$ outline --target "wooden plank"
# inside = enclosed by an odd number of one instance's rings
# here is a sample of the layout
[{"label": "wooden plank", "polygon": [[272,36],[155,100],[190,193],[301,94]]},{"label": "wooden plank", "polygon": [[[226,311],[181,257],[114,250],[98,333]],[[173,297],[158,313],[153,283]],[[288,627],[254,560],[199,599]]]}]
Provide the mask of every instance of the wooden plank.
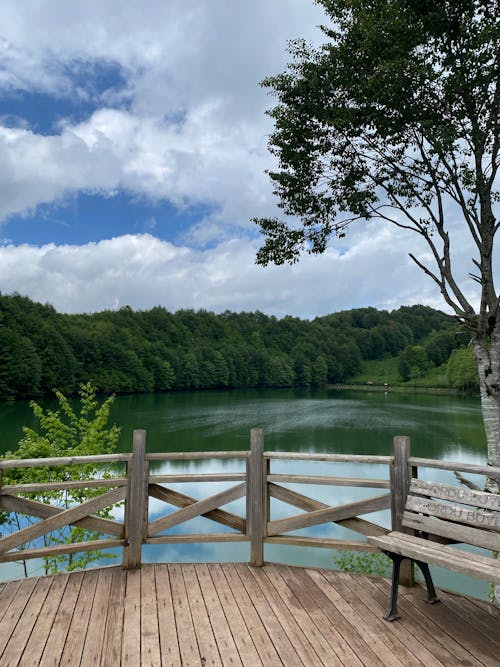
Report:
[{"label": "wooden plank", "polygon": [[[299,665],[303,664],[295,648],[288,638],[280,621],[273,612],[268,600],[256,583],[252,573],[252,568],[245,564],[235,564],[234,567],[257,613],[264,624],[268,635],[268,641],[272,643],[279,655],[280,662],[271,664],[280,664],[281,661],[284,665]],[[260,569],[255,572],[260,576],[263,576]]]},{"label": "wooden plank", "polygon": [[43,607],[43,613],[39,615],[30,635],[22,657],[18,664],[18,667],[26,667],[39,664],[45,648],[56,614],[61,603],[64,598],[65,591],[69,580],[69,573],[65,573],[51,576],[51,584],[46,596]]},{"label": "wooden plank", "polygon": [[6,605],[4,609],[0,609],[0,613],[3,611],[0,628],[0,637],[3,641],[0,646],[7,642],[18,622],[20,617],[24,612],[25,607],[36,585],[36,579],[32,578],[23,580],[19,585],[9,585],[9,590],[13,595],[7,596],[11,599],[6,599]]},{"label": "wooden plank", "polygon": [[148,533],[148,537],[154,536],[157,533],[185,522],[191,519],[204,514],[221,506],[238,499],[244,496],[246,491],[246,484],[243,483],[202,500],[196,502],[180,510],[149,523]]},{"label": "wooden plank", "polygon": [[117,488],[68,510],[64,510],[58,514],[22,529],[13,534],[0,539],[0,553],[1,553],[32,540],[60,527],[71,524],[78,520],[99,510],[114,504],[125,497],[125,488]]},{"label": "wooden plank", "polygon": [[182,568],[182,574],[191,616],[196,636],[198,648],[201,657],[200,659],[202,663],[222,667],[222,663],[217,644],[207,611],[198,579],[193,564],[184,564]]},{"label": "wooden plank", "polygon": [[270,665],[276,666],[285,664],[278,653],[279,647],[275,646],[268,632],[269,630],[266,618],[261,618],[253,602],[238,573],[234,564],[224,564],[223,569],[224,575],[229,585],[232,595],[237,603],[239,610],[248,630],[248,635],[252,640],[264,666]]},{"label": "wooden plank", "polygon": [[357,455],[341,454],[319,454],[295,452],[279,452],[265,451],[264,456],[269,459],[312,461],[351,463],[372,464],[378,464],[387,465],[391,464],[393,460],[392,456]]},{"label": "wooden plank", "polygon": [[339,506],[319,510],[315,510],[307,513],[273,521],[268,523],[267,530],[267,535],[270,536],[293,530],[312,526],[327,522],[350,518],[359,514],[365,514],[386,509],[390,506],[391,494],[385,494],[383,495],[349,503]]},{"label": "wooden plank", "polygon": [[175,625],[176,623],[182,665],[200,665],[202,656],[199,651],[197,640],[190,609],[183,577],[182,574],[182,566],[178,564],[169,564],[170,583],[172,596],[172,603],[175,615]]},{"label": "wooden plank", "polygon": [[417,494],[460,503],[493,510],[500,511],[500,495],[491,493],[473,490],[464,487],[436,482],[423,480],[413,479],[410,488],[410,493]]},{"label": "wooden plank", "polygon": [[298,610],[302,609],[300,602],[292,603],[290,597],[284,601],[274,587],[275,578],[272,577],[272,566],[267,566],[261,571],[253,570],[252,574],[260,590],[283,629],[298,655],[304,665],[313,665],[322,664],[331,667],[337,666],[342,667],[342,663],[336,654],[330,651],[316,651],[316,642],[312,644],[305,633],[303,627],[298,621]]},{"label": "wooden plank", "polygon": [[[362,633],[363,638],[369,645],[371,649],[385,666],[390,667],[400,667],[405,665],[404,659],[394,654],[385,641],[385,636],[381,636],[380,631],[365,621],[362,615],[351,605],[350,601],[345,599],[337,590],[331,579],[326,578],[327,573],[324,571],[317,571],[306,569],[308,574],[349,623],[351,626],[351,633],[357,633],[359,628]],[[369,661],[367,664],[373,664]]]},{"label": "wooden plank", "polygon": [[365,623],[378,632],[392,652],[404,661],[405,665],[418,667],[423,664],[427,667],[442,667],[442,663],[432,654],[421,640],[415,640],[412,634],[398,624],[388,623],[381,619],[384,611],[371,597],[362,583],[358,581],[358,578],[343,572],[336,572],[334,577],[329,577],[329,572],[324,575],[332,581],[338,591],[364,619]]},{"label": "wooden plank", "polygon": [[496,531],[500,531],[500,512],[478,509],[470,509],[430,499],[422,498],[414,496],[409,496],[407,502],[406,509],[415,512],[430,515],[452,521],[457,525],[457,532],[459,529],[459,523]]},{"label": "wooden plank", "polygon": [[69,578],[58,608],[39,663],[38,667],[52,667],[54,664],[54,656],[61,656],[65,646],[67,636],[72,619],[74,610],[84,578],[84,572],[75,572]]},{"label": "wooden plank", "polygon": [[126,585],[124,605],[123,624],[123,634],[121,658],[121,666],[138,667],[141,663],[141,570],[136,569],[126,571]]},{"label": "wooden plank", "polygon": [[486,548],[495,551],[500,551],[500,535],[488,531],[462,525],[460,526],[451,522],[445,521],[433,516],[426,516],[410,512],[405,512],[404,517],[404,525],[413,529],[445,537],[451,539],[456,542],[460,542]]},{"label": "wooden plank", "polygon": [[1,487],[1,494],[26,493],[37,493],[43,491],[61,491],[82,488],[84,489],[95,488],[120,487],[126,484],[126,478],[117,478],[101,478],[94,480],[81,480],[57,482],[53,482],[29,484],[5,485]]},{"label": "wooden plank", "polygon": [[198,534],[185,534],[161,535],[147,538],[142,542],[145,544],[159,544],[192,543],[232,542],[248,542],[249,538],[245,535],[229,533],[200,533]]},{"label": "wooden plank", "polygon": [[496,467],[485,465],[481,465],[459,462],[454,462],[416,457],[411,456],[408,461],[409,465],[434,469],[435,468],[443,470],[466,472],[467,473],[483,475],[496,478],[500,478],[500,467]]},{"label": "wooden plank", "polygon": [[219,652],[221,661],[223,665],[231,665],[244,667],[241,659],[224,612],[221,605],[217,591],[215,587],[208,568],[206,564],[193,564],[194,572],[198,580],[204,603]]},{"label": "wooden plank", "polygon": [[344,550],[351,550],[367,552],[374,552],[378,551],[377,547],[358,540],[348,540],[308,537],[296,535],[279,535],[264,538],[264,543],[281,544],[295,546],[320,548]]},{"label": "wooden plank", "polygon": [[[64,511],[63,509],[35,501],[8,495],[2,495],[0,498],[0,507],[13,512],[18,512],[39,518],[48,518],[59,514]],[[113,520],[96,517],[87,517],[71,523],[75,525],[106,534],[113,535],[120,537],[124,537],[124,528],[123,524]]]},{"label": "wooden plank", "polygon": [[122,643],[122,636],[124,621],[123,617],[124,613],[124,602],[126,587],[126,583],[127,571],[117,567],[108,570],[111,581],[109,592],[109,600],[104,632],[103,647],[100,660],[100,667],[106,667],[120,664]]},{"label": "wooden plank", "polygon": [[249,453],[248,450],[237,450],[233,451],[227,451],[179,452],[149,453],[145,456],[147,460],[151,461],[188,460],[225,459],[246,459]]},{"label": "wooden plank", "polygon": [[[247,628],[238,604],[224,575],[225,565],[215,564],[202,564],[195,565],[203,592],[207,589],[212,597],[212,589],[207,582],[207,576],[211,578],[217,599],[206,606],[214,615],[214,633],[217,626],[215,614],[219,612],[212,609],[217,606],[217,600],[225,620],[225,624],[221,617],[221,622],[228,627],[241,661],[245,665],[259,665],[263,664],[253,642],[252,637]],[[226,661],[226,651],[221,649],[221,658]],[[232,646],[228,638],[227,645]],[[220,647],[219,637],[217,637],[218,642]]]},{"label": "wooden plank", "polygon": [[[18,597],[18,590],[21,585],[21,580],[18,581],[4,582],[0,598],[0,632],[3,628],[1,623],[5,615],[12,600]],[[0,635],[0,639],[5,638]]]},{"label": "wooden plank", "polygon": [[247,519],[247,533],[250,539],[250,563],[254,566],[262,566],[264,558],[264,551],[263,542],[266,531],[267,518],[266,513],[266,478],[264,468],[265,461],[263,457],[264,438],[262,429],[251,429],[251,451],[247,463],[247,507],[246,511]]},{"label": "wooden plank", "polygon": [[173,598],[170,583],[169,571],[167,564],[154,564],[157,600],[158,625],[161,654],[161,663],[162,667],[178,667],[181,663],[180,651],[173,605]]},{"label": "wooden plank", "polygon": [[222,482],[245,481],[246,477],[245,473],[212,473],[190,474],[181,474],[157,474],[149,475],[148,484],[175,483],[211,482]]},{"label": "wooden plank", "polygon": [[275,483],[284,483],[305,484],[339,486],[381,488],[390,488],[390,481],[382,479],[356,478],[344,477],[314,476],[279,474],[268,474],[267,481]]},{"label": "wooden plank", "polygon": [[161,663],[161,656],[158,619],[157,598],[156,586],[154,568],[151,566],[141,568],[141,613],[140,617],[141,637],[141,667],[158,667]]},{"label": "wooden plank", "polygon": [[[0,644],[0,665],[14,665],[19,662],[24,651],[27,641],[40,613],[52,582],[52,577],[43,577],[35,580],[35,585],[29,596],[23,598],[26,605],[24,609],[20,610],[17,618],[8,617],[6,621],[9,625],[2,623],[2,637],[3,641]],[[9,628],[13,631],[9,633]]]},{"label": "wooden plank", "polygon": [[[173,490],[157,485],[149,485],[149,494],[157,499],[181,508],[187,507],[196,503],[198,500]],[[243,533],[246,533],[246,522],[244,518],[221,509],[215,509],[200,515],[204,517]]]},{"label": "wooden plank", "polygon": [[410,481],[408,465],[408,460],[410,453],[410,439],[405,436],[396,436],[393,441],[394,451],[394,462],[391,468],[391,512],[392,530],[396,530],[402,532],[408,532],[402,529],[403,516],[405,505],[409,490]]},{"label": "wooden plank", "polygon": [[72,619],[66,639],[66,643],[60,659],[60,664],[66,667],[79,667],[86,640],[89,620],[91,612],[99,576],[99,570],[89,570],[84,573],[84,578],[76,604],[74,608]]},{"label": "wooden plank", "polygon": [[[311,571],[301,568],[289,567],[286,582],[294,592],[295,596],[301,600],[308,601],[308,609],[311,614],[310,606],[312,603],[314,609],[319,608],[329,620],[330,626],[326,626],[324,632],[331,637],[335,651],[338,651],[346,665],[350,665],[350,652],[354,652],[356,659],[361,661],[365,665],[372,667],[384,667],[384,663],[372,647],[370,641],[366,639],[364,632],[364,626],[353,625],[343,612],[343,605],[337,605],[327,593],[329,585],[322,577],[314,578]],[[352,664],[356,664],[355,659]]]},{"label": "wooden plank", "polygon": [[101,455],[94,455],[66,457],[39,458],[33,459],[0,459],[0,469],[24,468],[31,467],[68,466],[81,464],[83,465],[97,463],[104,463],[125,462],[131,460],[131,454],[103,454]]},{"label": "wooden plank", "polygon": [[133,454],[127,473],[128,478],[127,493],[127,498],[125,506],[125,529],[128,545],[123,553],[123,566],[128,569],[140,568],[142,557],[142,542],[146,532],[147,517],[145,517],[147,497],[148,496],[147,481],[148,476],[145,465],[146,431],[138,428],[133,433]]},{"label": "wooden plank", "polygon": [[60,555],[111,548],[125,546],[125,539],[103,539],[93,541],[73,543],[74,544],[65,544],[48,547],[42,547],[35,549],[28,549],[16,550],[0,556],[0,562],[12,562],[37,558],[42,558],[55,555]]},{"label": "wooden plank", "polygon": [[307,587],[301,585],[295,575],[297,569],[274,565],[265,567],[265,573],[272,583],[273,587],[286,605],[293,609],[293,615],[302,629],[313,645],[321,663],[327,666],[340,662],[340,664],[352,667],[359,667],[363,664],[349,645],[348,638],[341,635],[327,611],[312,591],[317,587],[310,579]]},{"label": "wooden plank", "polygon": [[111,571],[106,569],[100,569],[98,575],[98,579],[87,628],[86,639],[81,656],[81,665],[99,665],[104,645],[104,636],[106,625],[106,621],[111,590]]}]

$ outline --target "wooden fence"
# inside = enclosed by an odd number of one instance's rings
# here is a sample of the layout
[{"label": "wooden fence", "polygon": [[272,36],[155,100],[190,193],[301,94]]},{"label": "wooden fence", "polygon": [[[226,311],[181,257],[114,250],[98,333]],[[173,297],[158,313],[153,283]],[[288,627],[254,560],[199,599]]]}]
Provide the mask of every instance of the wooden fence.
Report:
[{"label": "wooden fence", "polygon": [[[140,568],[142,560],[142,545],[188,542],[250,542],[250,563],[258,567],[263,564],[265,543],[369,551],[377,550],[362,539],[367,536],[386,534],[388,529],[360,517],[383,510],[391,509],[391,529],[400,530],[404,506],[411,476],[417,476],[417,466],[488,475],[492,470],[487,467],[411,457],[409,437],[394,437],[394,450],[391,456],[265,452],[263,430],[252,429],[250,451],[179,453],[146,453],[146,431],[134,430],[133,454],[122,454],[52,459],[0,460],[0,510],[28,515],[40,520],[0,538],[0,563],[118,547],[123,547],[123,568]],[[2,471],[18,468],[51,467],[87,464],[120,464],[126,468],[122,476],[84,480],[2,485]],[[275,461],[294,461],[381,465],[387,467],[387,478],[273,473],[272,467]],[[245,471],[230,473],[196,473],[150,474],[150,462],[170,462],[184,460],[204,460],[239,459],[245,462]],[[323,485],[373,488],[380,491],[368,498],[339,505],[329,505],[289,488],[289,485]],[[58,544],[33,548],[28,544],[52,531],[69,525],[83,527],[101,534],[101,539],[71,544]],[[80,488],[102,489],[102,493],[90,500],[66,509],[32,499],[33,494]],[[291,531],[331,522],[358,533],[361,539],[347,540],[296,535]],[[184,482],[235,482],[228,489],[202,499],[192,498],[171,487]],[[204,517],[225,527],[226,531],[198,534],[165,532],[196,517]],[[274,498],[301,511],[285,518],[272,518],[270,501]],[[97,511],[124,502],[123,521],[95,516]],[[177,509],[153,519],[149,507],[151,497]],[[222,508],[232,502],[246,497],[246,509],[244,517]],[[410,570],[405,577],[412,579]]]}]

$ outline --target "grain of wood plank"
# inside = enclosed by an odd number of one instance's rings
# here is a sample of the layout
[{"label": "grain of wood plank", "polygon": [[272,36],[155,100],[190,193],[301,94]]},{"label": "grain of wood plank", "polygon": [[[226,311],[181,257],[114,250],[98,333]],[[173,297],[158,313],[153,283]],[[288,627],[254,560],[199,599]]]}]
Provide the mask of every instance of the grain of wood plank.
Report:
[{"label": "grain of wood plank", "polygon": [[198,647],[200,653],[202,664],[221,667],[222,664],[215,637],[212,628],[194,566],[193,564],[185,564],[182,570],[188,601],[197,639]]},{"label": "grain of wood plank", "polygon": [[407,631],[405,627],[400,624],[395,627],[394,624],[381,620],[384,609],[367,594],[366,585],[346,573],[339,572],[335,578],[335,584],[340,593],[348,589],[354,593],[363,605],[358,607],[361,613],[366,613],[366,621],[387,638],[388,643],[394,652],[401,656],[405,661],[407,665],[413,664],[417,665],[422,663],[428,667],[439,667],[441,664],[421,641],[415,640],[412,634]]},{"label": "grain of wood plank", "polygon": [[172,600],[179,642],[182,665],[199,667],[201,663],[201,655],[198,648],[197,639],[192,619],[182,572],[182,566],[178,564],[170,564],[169,568],[172,596]]},{"label": "grain of wood plank", "polygon": [[325,664],[333,664],[339,658],[342,664],[358,667],[363,664],[354,652],[344,637],[337,630],[336,625],[330,618],[328,610],[322,602],[321,596],[313,596],[317,585],[308,577],[304,586],[296,576],[299,569],[290,567],[274,567],[270,570],[265,570],[268,577],[272,578],[273,585],[284,601],[294,609],[294,614],[301,627],[314,645],[316,651]]},{"label": "grain of wood plank", "polygon": [[141,628],[140,624],[141,618],[141,570],[127,570],[124,606],[123,629],[123,636],[121,662],[123,666],[137,667],[140,665],[141,653]]},{"label": "grain of wood plank", "polygon": [[[3,589],[0,599],[0,642],[7,636],[7,630],[4,626],[3,619],[8,614],[9,607],[13,600],[17,598],[19,602],[22,596],[23,598],[23,593],[19,590],[21,587],[23,582],[21,580],[17,581],[8,582]],[[33,580],[25,580],[25,586],[34,587],[35,583]]]},{"label": "grain of wood plank", "polygon": [[[478,632],[483,634],[485,638],[498,646],[500,652],[500,631],[497,633],[491,633],[491,623],[486,622],[484,613],[478,613],[478,607],[476,603],[470,599],[463,596],[458,597],[452,596],[447,596],[447,605],[456,613],[457,617],[461,618],[466,622],[475,627]],[[498,626],[500,629],[500,610],[494,608],[493,605],[489,605],[487,612],[489,615],[497,619]]]},{"label": "grain of wood plank", "polygon": [[268,599],[272,609],[280,621],[305,665],[323,665],[329,666],[339,665],[343,664],[311,620],[308,614],[304,610],[302,602],[292,594],[278,573],[278,568],[271,566],[267,566],[258,572],[252,571],[258,582],[263,592],[269,592]]},{"label": "grain of wood plank", "polygon": [[[197,565],[197,572],[200,579],[200,570],[206,570],[208,576],[210,576],[219,601],[220,605],[243,665],[262,665],[261,659],[256,649],[251,635],[248,630],[239,607],[239,601],[236,600],[232,592],[229,584],[224,575],[223,567],[219,564],[211,564],[209,569],[207,565]],[[225,655],[222,656],[225,661]]]},{"label": "grain of wood plank", "polygon": [[105,627],[103,645],[103,649],[100,662],[100,667],[112,667],[120,665],[122,643],[124,604],[126,581],[126,572],[119,568],[108,569],[108,571],[111,581],[109,593],[109,603]]},{"label": "grain of wood plank", "polygon": [[262,592],[250,570],[250,567],[245,564],[236,564],[235,568],[256,610],[265,626],[270,639],[280,657],[284,665],[300,665],[304,664],[299,655],[287,636],[281,623],[279,618],[275,615],[270,605],[266,595]]},{"label": "grain of wood plank", "polygon": [[[364,635],[360,633],[358,627],[354,627],[350,623],[322,589],[323,581],[319,578],[319,583],[312,578],[309,573],[301,568],[288,568],[289,572],[286,580],[288,584],[301,599],[307,600],[308,593],[313,599],[313,604],[321,609],[335,628],[331,638],[335,640],[335,651],[342,656],[346,665],[350,665],[349,649],[353,651],[357,659],[365,665],[376,667],[384,667],[384,664],[365,639]],[[294,579],[298,581],[298,586],[294,583]]]},{"label": "grain of wood plank", "polygon": [[40,660],[39,667],[47,667],[57,665],[63,652],[74,609],[76,604],[83,580],[83,572],[75,572],[68,580],[62,599],[55,616],[45,647],[44,651]]},{"label": "grain of wood plank", "polygon": [[[424,630],[424,636],[428,632],[452,653],[456,658],[456,662],[451,664],[478,665],[485,665],[471,650],[469,646],[464,645],[455,638],[456,629],[443,627],[437,620],[439,613],[439,608],[443,604],[437,604],[430,607],[424,601],[426,595],[419,585],[416,589],[404,588],[400,589],[398,608],[412,619],[416,620]],[[385,599],[389,600],[391,586],[388,580],[378,578],[375,583],[385,594]]]},{"label": "grain of wood plank", "polygon": [[242,664],[239,654],[232,636],[232,634],[221,606],[217,592],[207,567],[205,564],[195,564],[193,568],[201,590],[205,606],[221,659],[223,665],[234,665],[235,667]]},{"label": "grain of wood plank", "polygon": [[176,667],[181,664],[181,660],[175,618],[168,566],[165,564],[157,564],[154,566],[157,597],[157,605],[159,634],[161,653],[161,663],[162,667]]},{"label": "grain of wood plank", "polygon": [[55,575],[51,577],[51,584],[46,596],[43,607],[43,613],[40,614],[33,628],[21,659],[18,664],[18,667],[23,667],[38,666],[39,664],[59,606],[64,598],[64,594],[69,578],[69,573]]},{"label": "grain of wood plank", "polygon": [[159,634],[156,585],[154,571],[153,567],[141,568],[141,616],[140,620],[141,632],[141,667],[156,667],[161,664],[161,656]]},{"label": "grain of wood plank", "polygon": [[74,610],[72,619],[66,639],[66,643],[60,661],[60,666],[69,667],[76,667],[80,665],[83,651],[87,634],[88,626],[94,598],[99,578],[99,570],[91,570],[84,573],[84,578]]},{"label": "grain of wood plank", "polygon": [[249,635],[252,639],[264,665],[284,665],[268,633],[268,627],[266,623],[266,618],[262,619],[254,606],[252,599],[249,595],[240,578],[234,564],[225,564],[224,569],[224,574],[229,584],[232,594],[238,605],[241,614],[245,622]]},{"label": "grain of wood plank", "polygon": [[350,624],[352,628],[351,632],[358,632],[358,628],[362,628],[363,638],[380,659],[385,666],[390,667],[401,667],[405,665],[404,661],[400,660],[398,656],[394,655],[388,646],[382,639],[377,631],[369,625],[365,623],[365,619],[351,605],[337,590],[330,580],[325,577],[324,571],[316,571],[307,569],[307,572]]},{"label": "grain of wood plank", "polygon": [[108,570],[103,569],[98,572],[98,581],[93,601],[87,629],[86,640],[83,649],[81,660],[82,666],[99,664],[103,648],[104,634],[106,623],[106,619],[109,606],[111,582],[111,578]]},{"label": "grain of wood plank", "polygon": [[[466,659],[466,652],[462,649],[458,653],[453,651],[454,643],[448,635],[438,633],[429,618],[416,609],[411,614],[406,613],[401,616],[394,630],[396,634],[402,627],[404,630],[401,636],[405,636],[404,631],[410,634],[417,642],[422,644],[422,638],[425,637],[425,645],[442,665],[452,665],[459,664],[459,661]],[[363,575],[359,575],[359,580],[369,597],[377,605],[381,617],[386,610],[388,605],[387,595],[376,585],[377,578]],[[481,664],[476,660],[475,665]],[[405,607],[406,601],[401,603]],[[388,624],[391,628],[394,624]]]},{"label": "grain of wood plank", "polygon": [[52,577],[42,577],[36,581],[36,584],[28,599],[24,612],[20,615],[13,631],[4,643],[0,644],[0,665],[14,665],[18,663],[22,655],[27,642],[45,601],[46,596],[52,582]]}]

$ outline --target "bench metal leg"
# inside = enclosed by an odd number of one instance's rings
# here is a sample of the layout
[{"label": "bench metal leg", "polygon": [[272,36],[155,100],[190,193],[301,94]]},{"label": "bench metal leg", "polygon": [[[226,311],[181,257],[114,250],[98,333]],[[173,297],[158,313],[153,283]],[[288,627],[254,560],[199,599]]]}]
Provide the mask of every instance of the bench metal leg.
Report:
[{"label": "bench metal leg", "polygon": [[390,606],[383,618],[387,621],[391,622],[399,618],[399,615],[397,609],[399,578],[401,562],[406,557],[387,551],[382,551],[389,557],[390,557],[393,563],[392,572],[391,595]]},{"label": "bench metal leg", "polygon": [[427,598],[426,602],[430,604],[434,604],[440,601],[436,593],[431,575],[428,564],[422,561],[414,560],[414,561],[418,566],[423,574],[427,589]]}]

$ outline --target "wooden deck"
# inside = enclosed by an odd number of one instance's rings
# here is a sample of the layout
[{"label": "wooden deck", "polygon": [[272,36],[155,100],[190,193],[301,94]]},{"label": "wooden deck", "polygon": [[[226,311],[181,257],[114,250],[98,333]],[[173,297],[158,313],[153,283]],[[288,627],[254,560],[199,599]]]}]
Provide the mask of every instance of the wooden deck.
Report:
[{"label": "wooden deck", "polygon": [[500,663],[500,612],[489,612],[486,605],[464,597],[441,593],[442,603],[430,607],[423,602],[424,594],[420,588],[400,590],[401,619],[391,624],[380,619],[388,603],[389,583],[383,579],[330,571],[271,565],[256,569],[244,564],[152,564],[130,572],[115,567],[0,583],[0,667],[47,665],[114,666],[221,665],[308,666],[381,666],[486,665],[498,667]]}]

